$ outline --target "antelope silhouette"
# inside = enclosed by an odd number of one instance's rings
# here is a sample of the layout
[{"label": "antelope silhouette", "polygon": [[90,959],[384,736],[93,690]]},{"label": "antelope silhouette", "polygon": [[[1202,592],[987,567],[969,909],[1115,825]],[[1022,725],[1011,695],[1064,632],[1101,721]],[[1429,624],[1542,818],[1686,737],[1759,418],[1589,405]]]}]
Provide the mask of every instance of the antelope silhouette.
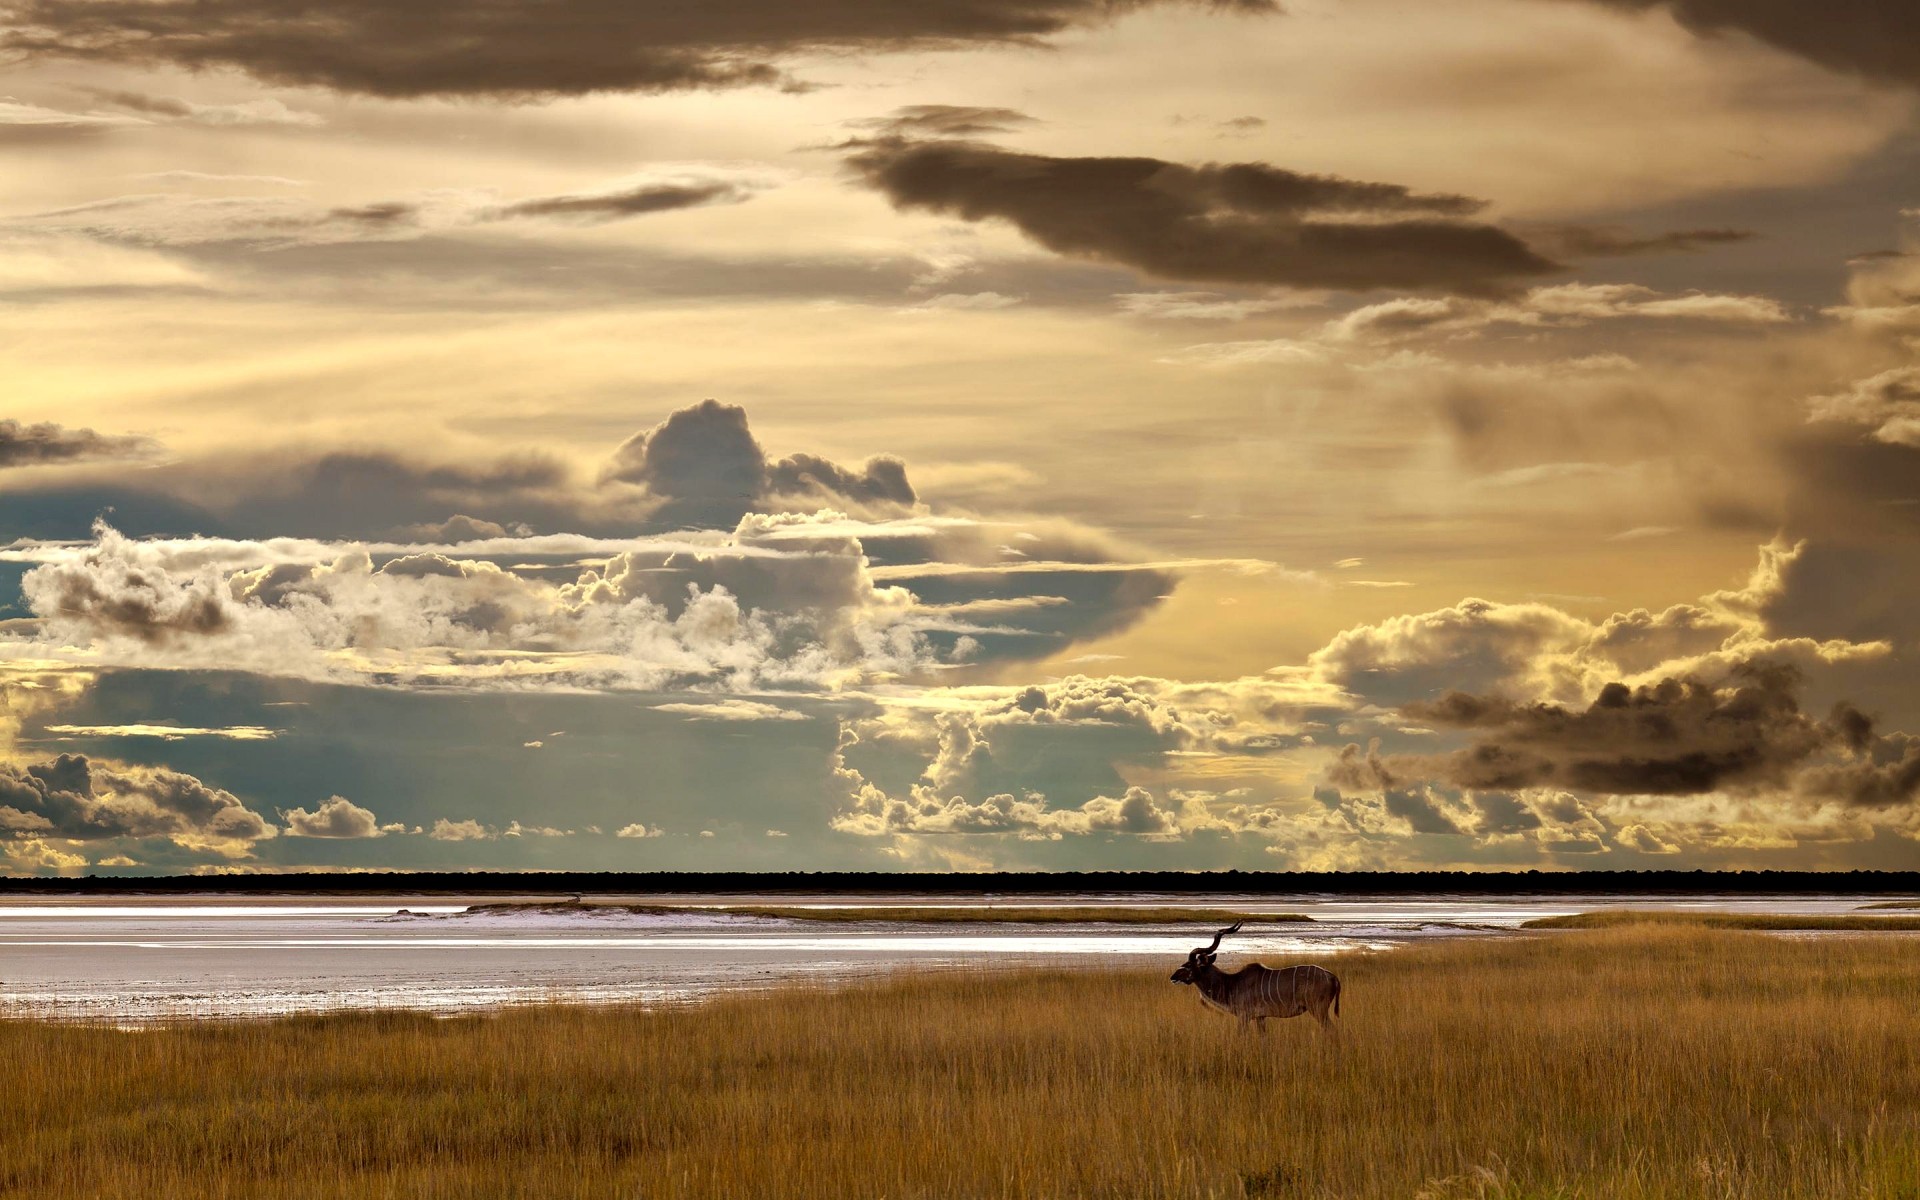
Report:
[{"label": "antelope silhouette", "polygon": [[1193,948],[1184,964],[1170,975],[1171,982],[1194,986],[1206,1004],[1236,1017],[1243,1031],[1250,1023],[1263,1035],[1267,1018],[1286,1018],[1310,1013],[1329,1034],[1337,1033],[1330,1017],[1338,1015],[1342,983],[1332,972],[1313,964],[1274,969],[1254,962],[1234,971],[1223,971],[1214,964],[1222,938],[1239,932],[1242,923],[1238,923],[1216,932],[1210,946]]}]

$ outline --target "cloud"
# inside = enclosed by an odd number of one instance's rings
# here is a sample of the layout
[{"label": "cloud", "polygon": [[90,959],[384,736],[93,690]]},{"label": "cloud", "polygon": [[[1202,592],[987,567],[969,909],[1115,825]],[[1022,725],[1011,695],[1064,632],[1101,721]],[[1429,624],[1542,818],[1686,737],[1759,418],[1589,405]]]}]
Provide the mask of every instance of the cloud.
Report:
[{"label": "cloud", "polygon": [[1920,739],[1909,735],[1897,734],[1881,739],[1867,738],[1861,748],[1865,753],[1846,763],[1818,766],[1805,773],[1799,781],[1799,788],[1808,795],[1838,799],[1851,806],[1881,809],[1908,805],[1920,798]]},{"label": "cloud", "polygon": [[1553,682],[1540,676],[1542,665],[1585,644],[1595,633],[1591,624],[1551,606],[1539,603],[1503,604],[1469,598],[1447,608],[1419,614],[1406,614],[1342,631],[1309,657],[1310,668],[1327,681],[1381,704],[1398,705],[1448,689],[1532,696],[1552,690]]},{"label": "cloud", "polygon": [[281,812],[288,836],[330,839],[368,839],[406,831],[403,823],[382,825],[372,811],[336,794],[322,802],[311,812],[298,807]]},{"label": "cloud", "polygon": [[785,503],[830,504],[869,513],[904,513],[918,501],[901,460],[886,455],[872,458],[856,471],[805,453],[770,462],[749,428],[744,408],[709,400],[674,413],[654,428],[637,434],[620,446],[602,473],[602,482],[637,484],[662,503],[653,518],[667,527],[731,528],[747,514]]},{"label": "cloud", "polygon": [[100,112],[77,113],[53,109],[0,97],[0,144],[63,141],[93,137],[113,130],[144,125],[148,122],[120,114]]},{"label": "cloud", "polygon": [[209,288],[209,279],[202,272],[165,254],[141,248],[106,245],[85,236],[25,233],[9,234],[0,229],[0,296],[19,297],[77,295],[92,292],[127,292],[142,288],[171,291],[200,291]]},{"label": "cloud", "polygon": [[[275,536],[259,541],[228,537],[138,540],[101,525],[88,542],[0,550],[30,568],[21,584],[43,651],[104,653],[127,664],[238,668],[306,678],[416,685],[658,687],[815,688],[957,664],[1046,657],[1074,641],[1124,630],[1161,602],[1187,571],[1217,569],[1289,577],[1272,563],[1151,559],[1098,533],[1058,520],[993,521],[926,514],[900,460],[880,455],[852,468],[804,452],[769,460],[738,408],[710,401],[679,412],[623,444],[598,482],[584,485],[556,461],[529,455],[486,463],[420,463],[384,454],[332,453],[305,460],[258,454],[241,467],[189,462],[153,473],[157,489],[180,487]],[[82,489],[71,497],[72,510],[155,511],[157,497]],[[654,528],[673,532],[612,537],[532,534],[532,522],[565,527]],[[402,540],[299,539],[293,532],[374,526]],[[50,505],[66,491],[36,492]]]},{"label": "cloud", "polygon": [[945,137],[968,138],[991,134],[1009,133],[1041,122],[1013,108],[925,104],[901,107],[886,117],[859,119],[848,124],[883,137]]},{"label": "cloud", "polygon": [[[500,836],[510,838],[537,837],[573,837],[575,831],[549,826],[526,825],[517,820],[512,820],[505,829],[500,832]],[[436,834],[439,829],[436,823]]]},{"label": "cloud", "polygon": [[1402,298],[1362,307],[1330,322],[1321,331],[1322,341],[1384,343],[1419,336],[1460,336],[1498,325],[1537,328],[1577,327],[1596,321],[1627,319],[1668,319],[1777,325],[1792,318],[1778,301],[1762,296],[1699,293],[1664,294],[1636,284],[1573,284],[1533,288],[1516,300],[1492,302],[1463,298]]},{"label": "cloud", "polygon": [[[1794,542],[1776,540],[1763,547],[1759,562],[1744,587],[1715,594],[1712,601],[1749,618],[1776,637],[1891,643],[1905,652],[1920,638],[1920,611],[1910,602],[1920,584],[1920,552],[1903,525],[1915,477],[1916,455],[1912,448],[1871,443],[1858,448],[1873,453],[1869,459],[1848,455],[1823,466],[1818,481],[1828,502],[1840,499],[1835,512],[1814,514],[1835,528]],[[1888,507],[1894,508],[1892,528],[1875,528]],[[1890,506],[1880,493],[1891,492],[1896,498]]]},{"label": "cloud", "polygon": [[1911,86],[1920,85],[1920,63],[1910,51],[1920,40],[1920,11],[1900,0],[1837,0],[1815,7],[1793,0],[1595,0],[1608,6],[1633,11],[1663,9],[1686,27],[1704,35],[1743,34],[1826,67],[1872,79]]},{"label": "cloud", "polygon": [[79,725],[63,724],[44,725],[45,732],[63,736],[108,737],[139,737],[175,741],[190,738],[210,738],[237,741],[267,741],[279,736],[280,730],[252,725],[211,727],[198,727],[163,724]]},{"label": "cloud", "polygon": [[1233,297],[1211,292],[1181,291],[1156,291],[1118,294],[1114,297],[1121,311],[1127,315],[1159,320],[1218,320],[1235,321],[1271,312],[1303,307],[1316,302],[1316,298],[1289,293],[1257,297]]},{"label": "cloud", "polygon": [[94,461],[151,458],[160,452],[159,444],[145,437],[102,435],[88,428],[71,429],[49,422],[30,424],[9,419],[0,421],[0,469]]},{"label": "cloud", "polygon": [[[831,827],[842,832],[877,838],[941,834],[1001,834],[1043,840],[1107,833],[1175,840],[1199,833],[1235,834],[1270,831],[1282,822],[1266,805],[1214,804],[1215,797],[1193,790],[1164,797],[1126,779],[1121,767],[1152,769],[1176,755],[1233,756],[1249,761],[1309,744],[1298,726],[1334,695],[1267,679],[1188,685],[1147,678],[1091,678],[1075,675],[1057,683],[996,690],[964,707],[946,706],[929,716],[897,711],[868,721],[842,722],[836,770],[846,798]],[[901,758],[919,763],[904,788],[885,788],[875,781],[903,775]]]},{"label": "cloud", "polygon": [[911,311],[993,311],[1013,307],[1023,302],[1021,298],[990,291],[971,293],[942,293],[931,297],[915,306]]},{"label": "cloud", "polygon": [[642,176],[612,186],[591,191],[535,197],[483,211],[481,219],[545,218],[592,224],[683,209],[743,203],[763,191],[779,186],[785,177],[760,167],[695,164],[683,168],[657,167]]},{"label": "cloud", "polygon": [[662,703],[653,706],[655,711],[679,714],[693,720],[731,722],[777,720],[806,720],[806,714],[797,710],[739,698],[717,698],[711,701]]},{"label": "cloud", "polygon": [[153,95],[130,91],[89,88],[84,90],[99,101],[145,116],[214,127],[259,126],[315,127],[325,124],[324,119],[317,114],[293,109],[277,98],[265,97],[232,104],[203,104],[175,97]]},{"label": "cloud", "polygon": [[86,842],[120,839],[165,838],[184,848],[212,852],[228,857],[244,857],[256,842],[275,836],[274,828],[232,794],[186,774],[159,767],[126,766],[65,754],[44,763],[0,763],[0,839],[28,838]]},{"label": "cloud", "polygon": [[693,185],[654,184],[607,192],[543,197],[517,202],[495,210],[495,219],[519,217],[555,217],[592,222],[604,222],[632,216],[724,203],[739,203],[751,195],[735,185],[719,183]]},{"label": "cloud", "polygon": [[[174,664],[346,681],[496,687],[678,688],[704,681],[748,692],[760,686],[810,689],[922,669],[937,661],[940,643],[985,627],[922,608],[907,589],[874,582],[858,534],[867,527],[830,513],[825,520],[760,518],[732,534],[626,539],[590,566],[569,563],[571,555],[521,574],[486,558],[455,557],[456,548],[378,546],[379,563],[365,545],[282,540],[267,544],[207,539],[140,542],[103,527],[90,545],[5,552],[41,560],[21,582],[27,605],[40,621],[39,652],[82,647],[130,665]],[[511,538],[467,545],[515,561],[594,542],[578,538]]]},{"label": "cloud", "polygon": [[[396,6],[373,0],[343,0],[330,6],[323,22],[291,0],[16,0],[1,11],[9,28],[0,46],[23,55],[190,69],[235,67],[269,83],[326,87],[390,97],[485,95],[526,96],[791,84],[781,60],[805,52],[871,53],[1033,43],[1158,3],[1191,3],[1195,0],[976,0],[966,4],[928,3],[874,4],[859,0],[741,0],[723,5],[628,4],[605,0],[562,0],[536,8],[486,8],[439,0]],[[1255,14],[1275,11],[1270,0],[1211,0],[1207,7]]]},{"label": "cloud", "polygon": [[1304,174],[1260,163],[1186,165],[1149,158],[1064,158],[1016,152],[981,143],[884,137],[851,143],[846,162],[861,181],[885,194],[895,206],[957,216],[969,221],[1006,220],[1044,247],[1064,256],[1129,267],[1151,277],[1173,280],[1355,290],[1386,288],[1482,293],[1506,291],[1515,280],[1560,269],[1503,228],[1465,220],[1485,203],[1462,195],[1419,193],[1398,185]]},{"label": "cloud", "polygon": [[665,831],[657,826],[649,826],[643,823],[633,823],[622,827],[616,833],[616,837],[626,839],[635,839],[656,838],[665,836]]},{"label": "cloud", "polygon": [[1030,795],[1022,799],[1003,793],[972,804],[957,796],[941,800],[921,793],[912,802],[896,802],[875,819],[841,818],[834,823],[837,830],[865,834],[1013,834],[1030,838],[1054,838],[1105,833],[1155,837],[1178,836],[1181,832],[1178,815],[1162,807],[1148,790],[1134,786],[1119,797],[1097,796],[1074,808],[1050,808],[1042,796]]},{"label": "cloud", "polygon": [[[1231,369],[1271,363],[1321,364],[1402,372],[1411,378],[1467,380],[1472,386],[1448,385],[1449,398],[1478,405],[1472,392],[1524,383],[1526,403],[1488,400],[1485,424],[1496,428],[1533,409],[1552,409],[1554,405],[1540,395],[1543,376],[1563,385],[1568,377],[1591,376],[1605,385],[1609,376],[1636,369],[1635,361],[1612,352],[1524,364],[1475,364],[1438,353],[1448,344],[1499,336],[1515,342],[1534,332],[1576,330],[1603,321],[1670,322],[1716,325],[1735,331],[1791,323],[1795,315],[1777,299],[1760,295],[1699,292],[1665,293],[1641,285],[1574,283],[1536,287],[1501,300],[1466,296],[1404,296],[1357,307],[1314,328],[1288,337],[1198,343],[1160,357],[1160,362],[1211,369]],[[1143,315],[1234,318],[1270,307],[1261,303],[1245,309],[1231,302],[1183,306],[1149,303]],[[1583,426],[1608,429],[1606,421],[1582,422]],[[1420,346],[1383,355],[1382,348]],[[1670,442],[1671,429],[1661,428],[1657,436]]]},{"label": "cloud", "polygon": [[1798,707],[1798,673],[1785,668],[1737,667],[1727,685],[1717,687],[1696,679],[1667,678],[1638,688],[1611,682],[1583,709],[1449,692],[1436,701],[1405,706],[1406,715],[1444,727],[1478,731],[1469,748],[1441,756],[1358,757],[1358,746],[1348,746],[1330,776],[1340,786],[1391,785],[1425,777],[1476,790],[1559,788],[1587,794],[1678,795],[1785,786],[1796,769],[1826,749],[1856,745],[1863,739],[1850,709],[1838,710],[1828,722],[1813,719]]},{"label": "cloud", "polygon": [[434,840],[451,842],[495,839],[500,836],[498,831],[473,819],[454,821],[444,817],[436,819],[427,836]]},{"label": "cloud", "polygon": [[28,573],[22,585],[30,606],[39,615],[92,635],[129,638],[150,645],[225,632],[233,626],[236,611],[222,579],[205,571],[184,579],[146,571],[125,539],[107,530],[95,554],[55,569],[40,568]]},{"label": "cloud", "polygon": [[1875,441],[1920,449],[1920,366],[1903,366],[1889,369],[1856,382],[1846,391],[1812,398],[1809,407],[1809,420],[1842,422],[1869,427]]},{"label": "cloud", "polygon": [[248,174],[231,174],[182,169],[143,173],[132,177],[162,183],[185,184],[256,184],[296,188],[308,186],[308,181],[284,176]]},{"label": "cloud", "polygon": [[[1310,658],[1318,675],[1336,681],[1375,702],[1394,705],[1435,698],[1448,689],[1479,691],[1521,702],[1537,698],[1571,704],[1622,678],[1633,685],[1658,683],[1664,676],[1692,675],[1720,683],[1743,669],[1783,669],[1795,672],[1876,669],[1890,660],[1894,647],[1884,635],[1868,638],[1864,629],[1797,629],[1766,583],[1661,610],[1632,609],[1592,622],[1541,604],[1503,605],[1471,600],[1449,610],[1392,619],[1344,632]],[[1764,554],[1756,576],[1778,568],[1778,550]]]},{"label": "cloud", "polygon": [[[284,252],[295,247],[411,241],[504,223],[541,221],[593,225],[689,208],[742,203],[787,181],[787,174],[755,164],[687,163],[662,165],[601,187],[503,202],[493,190],[445,188],[329,206],[295,195],[200,195],[178,192],[128,193],[9,218],[0,224],[23,232],[80,234],[108,243],[174,247],[212,254],[221,249]],[[214,176],[193,172],[158,172],[141,177],[175,183],[256,182],[282,187],[299,182],[275,177]]]},{"label": "cloud", "polygon": [[1680,252],[1695,253],[1708,247],[1741,243],[1758,237],[1754,231],[1729,228],[1712,228],[1676,230],[1646,236],[1617,226],[1564,225],[1529,228],[1524,231],[1531,242],[1545,253],[1569,258],[1618,257]]}]

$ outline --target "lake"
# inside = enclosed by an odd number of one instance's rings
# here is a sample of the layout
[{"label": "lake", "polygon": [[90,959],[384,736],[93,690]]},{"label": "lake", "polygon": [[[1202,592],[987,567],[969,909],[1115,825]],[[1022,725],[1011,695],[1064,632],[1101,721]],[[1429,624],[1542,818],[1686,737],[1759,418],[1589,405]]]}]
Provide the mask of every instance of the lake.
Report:
[{"label": "lake", "polygon": [[[728,915],[721,906],[750,903],[840,909],[966,904],[949,897],[599,896],[595,900],[705,907],[669,915],[590,908],[470,909],[501,898],[379,897],[9,899],[0,905],[0,1014],[128,1024],[358,1009],[408,1009],[450,1014],[539,1001],[672,1003],[799,980],[834,982],[905,968],[943,970],[1004,966],[1174,965],[1211,934],[1209,923],[1020,925],[987,921],[932,925],[879,921],[827,922]],[[1855,912],[1862,899],[1830,896],[1476,898],[1008,896],[993,902],[1021,905],[1225,908],[1252,913],[1301,913],[1313,919],[1240,934],[1222,946],[1223,965],[1254,955],[1267,962],[1321,960],[1425,938],[1508,936],[1532,918],[1618,907],[1812,915]]]}]

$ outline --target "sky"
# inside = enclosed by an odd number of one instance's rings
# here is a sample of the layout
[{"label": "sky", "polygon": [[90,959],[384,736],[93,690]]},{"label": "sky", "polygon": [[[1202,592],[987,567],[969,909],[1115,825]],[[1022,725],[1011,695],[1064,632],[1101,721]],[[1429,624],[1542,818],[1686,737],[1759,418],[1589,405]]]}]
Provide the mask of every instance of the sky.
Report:
[{"label": "sky", "polygon": [[789,0],[529,0],[481,6],[442,0],[0,0],[0,872],[125,874],[372,869],[779,870],[1920,868],[1920,38],[1920,9],[1898,0]]}]

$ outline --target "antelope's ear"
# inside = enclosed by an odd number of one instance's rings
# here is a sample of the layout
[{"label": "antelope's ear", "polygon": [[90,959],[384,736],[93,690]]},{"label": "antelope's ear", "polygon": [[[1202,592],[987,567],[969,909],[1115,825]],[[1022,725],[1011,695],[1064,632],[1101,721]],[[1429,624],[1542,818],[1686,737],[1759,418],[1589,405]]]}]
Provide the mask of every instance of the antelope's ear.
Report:
[{"label": "antelope's ear", "polygon": [[1211,965],[1218,956],[1210,953],[1203,956],[1200,961],[1204,965]]}]

